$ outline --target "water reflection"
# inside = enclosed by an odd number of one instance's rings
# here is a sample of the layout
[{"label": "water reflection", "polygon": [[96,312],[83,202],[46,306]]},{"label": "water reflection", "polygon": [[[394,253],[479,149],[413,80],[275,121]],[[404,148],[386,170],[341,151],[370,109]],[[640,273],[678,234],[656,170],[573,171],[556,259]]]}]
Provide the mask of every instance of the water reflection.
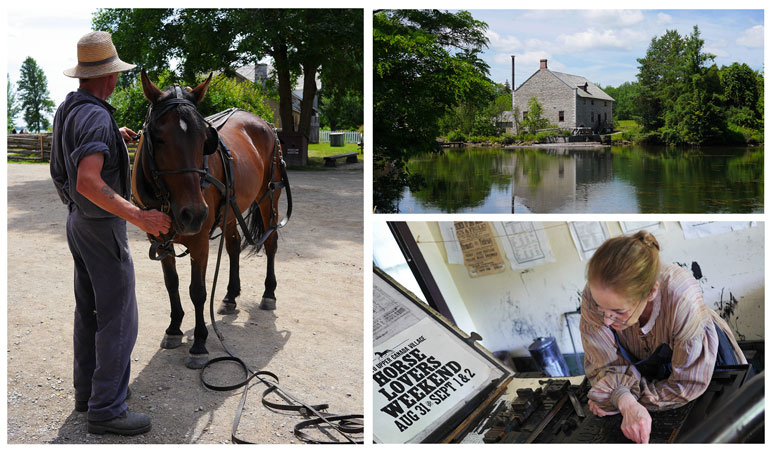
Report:
[{"label": "water reflection", "polygon": [[513,150],[494,148],[476,148],[448,151],[443,154],[432,154],[412,159],[408,164],[410,172],[422,175],[425,180],[424,188],[414,192],[406,190],[399,204],[399,212],[438,213],[508,213],[512,212],[555,213],[757,213],[763,211],[763,147],[750,149],[721,147],[686,151],[661,148],[615,147],[602,150],[582,150],[561,148]]}]

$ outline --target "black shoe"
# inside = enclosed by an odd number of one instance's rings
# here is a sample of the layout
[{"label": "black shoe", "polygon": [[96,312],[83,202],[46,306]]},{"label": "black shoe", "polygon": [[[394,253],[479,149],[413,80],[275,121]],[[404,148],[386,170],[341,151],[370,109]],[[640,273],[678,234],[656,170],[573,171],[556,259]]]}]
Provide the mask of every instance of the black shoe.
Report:
[{"label": "black shoe", "polygon": [[145,433],[151,430],[151,420],[149,416],[144,414],[131,412],[127,410],[115,418],[105,421],[88,421],[88,432],[92,434],[97,434],[112,433],[120,435],[132,436]]},{"label": "black shoe", "polygon": [[[87,412],[88,410],[88,400],[76,400],[75,403],[75,411],[80,412]],[[130,398],[132,393],[130,388],[128,388],[125,400],[131,399]]]}]

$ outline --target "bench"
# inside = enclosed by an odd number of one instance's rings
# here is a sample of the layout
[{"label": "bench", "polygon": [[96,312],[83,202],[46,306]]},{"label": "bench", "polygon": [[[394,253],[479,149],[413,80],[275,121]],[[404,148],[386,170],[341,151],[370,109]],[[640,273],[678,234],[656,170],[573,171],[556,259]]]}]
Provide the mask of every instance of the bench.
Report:
[{"label": "bench", "polygon": [[327,156],[323,158],[325,162],[325,166],[330,167],[335,167],[337,159],[345,158],[346,163],[358,163],[358,157],[357,159],[358,153],[356,152],[348,152],[350,153],[336,154],[338,155]]}]

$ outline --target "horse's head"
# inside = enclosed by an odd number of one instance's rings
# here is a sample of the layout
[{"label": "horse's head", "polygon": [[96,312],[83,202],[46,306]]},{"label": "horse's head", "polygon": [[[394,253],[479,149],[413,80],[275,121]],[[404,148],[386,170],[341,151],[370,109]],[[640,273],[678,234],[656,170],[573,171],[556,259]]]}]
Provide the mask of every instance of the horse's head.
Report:
[{"label": "horse's head", "polygon": [[204,155],[214,153],[218,145],[218,137],[216,131],[209,126],[197,110],[197,106],[205,95],[212,76],[193,89],[182,89],[175,85],[167,88],[163,91],[153,84],[143,70],[141,74],[141,82],[144,95],[152,103],[145,125],[145,144],[149,150],[148,157],[153,159],[157,175],[162,181],[161,188],[166,190],[171,214],[176,232],[182,235],[190,235],[199,233],[208,213],[208,208],[201,190],[201,180]]}]

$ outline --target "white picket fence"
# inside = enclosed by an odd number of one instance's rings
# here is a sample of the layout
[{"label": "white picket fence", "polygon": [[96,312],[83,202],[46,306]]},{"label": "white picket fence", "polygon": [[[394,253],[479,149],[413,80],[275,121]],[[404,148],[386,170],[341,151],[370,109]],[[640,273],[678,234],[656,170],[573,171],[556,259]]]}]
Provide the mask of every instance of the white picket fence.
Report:
[{"label": "white picket fence", "polygon": [[[344,142],[357,144],[361,139],[361,133],[356,131],[345,131],[344,134]],[[330,142],[330,138],[329,136],[331,132],[337,133],[337,131],[319,130],[319,142],[323,143]]]}]

